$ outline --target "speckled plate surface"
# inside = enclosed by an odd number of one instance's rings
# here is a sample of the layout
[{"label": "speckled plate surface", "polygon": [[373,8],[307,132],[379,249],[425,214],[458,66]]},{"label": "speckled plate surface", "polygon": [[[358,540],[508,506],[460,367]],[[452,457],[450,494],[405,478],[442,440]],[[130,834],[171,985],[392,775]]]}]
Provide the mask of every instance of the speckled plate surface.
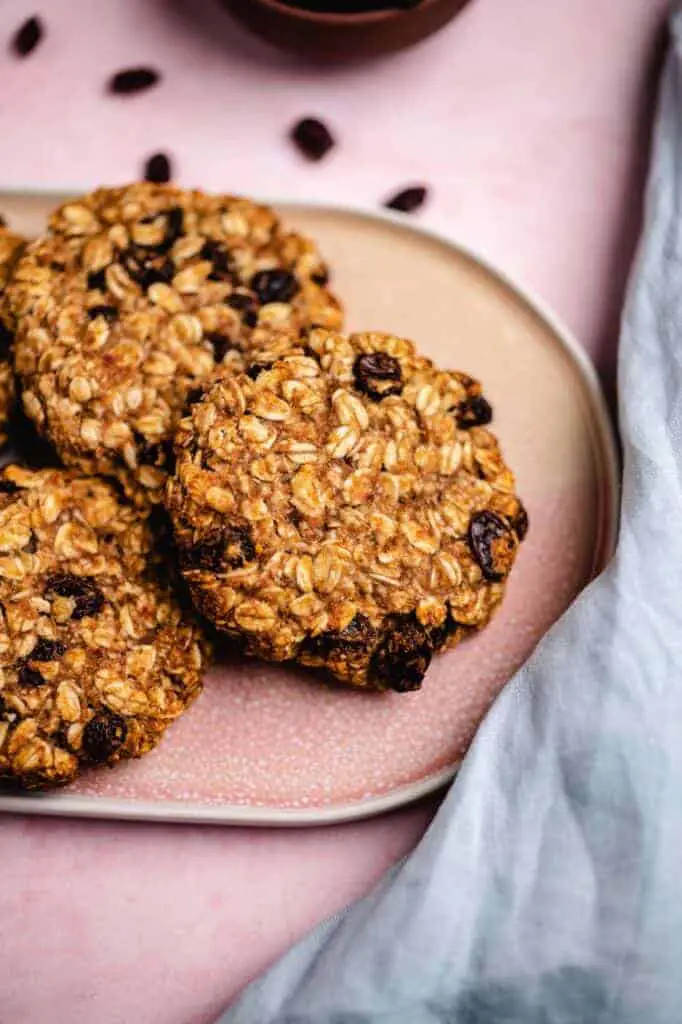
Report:
[{"label": "speckled plate surface", "polygon": [[[49,794],[0,796],[0,809],[36,813],[277,825],[302,825],[364,817],[404,804],[449,781],[490,703],[546,631],[605,562],[613,546],[618,479],[613,435],[593,370],[577,343],[537,302],[470,251],[394,217],[320,206],[278,203],[290,222],[316,237],[334,272],[334,284],[346,304],[350,329],[382,329],[413,338],[431,358],[480,378],[495,411],[494,426],[528,509],[531,527],[512,575],[505,601],[493,624],[480,635],[433,661],[421,691],[404,695],[364,693],[327,688],[296,672],[246,661],[219,664],[207,676],[205,694],[171,730],[159,748],[141,761],[88,773],[67,790]],[[0,206],[13,227],[31,234],[39,231],[46,212],[62,195],[0,196]]]}]

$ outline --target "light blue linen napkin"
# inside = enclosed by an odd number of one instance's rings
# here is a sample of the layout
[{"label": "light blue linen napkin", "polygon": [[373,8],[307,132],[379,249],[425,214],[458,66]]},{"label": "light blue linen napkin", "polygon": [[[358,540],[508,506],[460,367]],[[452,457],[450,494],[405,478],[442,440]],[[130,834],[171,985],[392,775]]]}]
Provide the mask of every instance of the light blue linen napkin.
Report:
[{"label": "light blue linen napkin", "polygon": [[618,551],[609,569],[581,595],[498,699],[485,720],[440,812],[417,850],[369,896],[300,942],[219,1019],[225,1024],[682,1024],[682,15],[672,18],[673,43],[664,73],[644,235],[623,318],[619,372],[621,433],[624,451],[623,503]]}]

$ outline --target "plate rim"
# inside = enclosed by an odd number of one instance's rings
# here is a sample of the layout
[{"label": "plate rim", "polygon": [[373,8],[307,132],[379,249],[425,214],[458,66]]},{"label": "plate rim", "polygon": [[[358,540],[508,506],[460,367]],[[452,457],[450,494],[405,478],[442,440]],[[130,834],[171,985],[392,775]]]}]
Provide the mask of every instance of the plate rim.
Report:
[{"label": "plate rim", "polygon": [[[130,800],[97,796],[74,795],[65,790],[20,794],[0,794],[0,812],[95,819],[214,824],[262,827],[311,827],[367,819],[413,803],[441,789],[454,779],[461,764],[460,760],[420,780],[400,786],[380,795],[341,804],[294,808],[229,804],[215,805],[181,801]],[[517,278],[512,278],[477,247],[431,227],[409,220],[403,214],[367,208],[350,203],[331,203],[322,199],[302,200],[297,198],[255,197],[255,201],[286,211],[309,211],[360,218],[375,223],[392,225],[445,246],[475,264],[501,284],[547,325],[577,370],[585,387],[596,429],[595,448],[602,463],[600,467],[604,480],[604,502],[596,545],[592,578],[605,567],[615,548],[618,526],[620,475],[620,461],[615,429],[594,363],[571,329],[535,291]],[[0,189],[0,205],[5,198],[38,198],[79,196],[83,189],[61,188]]]}]

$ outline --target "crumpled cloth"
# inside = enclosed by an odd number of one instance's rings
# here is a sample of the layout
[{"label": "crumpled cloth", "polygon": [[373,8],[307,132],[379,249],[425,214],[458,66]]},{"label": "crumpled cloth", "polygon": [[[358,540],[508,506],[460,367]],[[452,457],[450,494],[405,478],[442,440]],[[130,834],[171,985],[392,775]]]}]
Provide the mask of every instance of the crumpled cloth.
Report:
[{"label": "crumpled cloth", "polygon": [[219,1020],[225,1024],[682,1024],[682,11],[672,16],[672,43],[663,76],[644,232],[624,311],[619,358],[620,425],[625,462],[618,550],[609,568],[582,593],[499,697],[483,723],[440,812],[417,849],[366,898],[318,928],[250,987]]}]

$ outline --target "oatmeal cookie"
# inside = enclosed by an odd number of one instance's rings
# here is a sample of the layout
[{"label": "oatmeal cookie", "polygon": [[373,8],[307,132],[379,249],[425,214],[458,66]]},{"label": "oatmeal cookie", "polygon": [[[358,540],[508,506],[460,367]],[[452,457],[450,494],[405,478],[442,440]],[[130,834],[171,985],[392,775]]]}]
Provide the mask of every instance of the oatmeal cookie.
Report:
[{"label": "oatmeal cookie", "polygon": [[247,653],[276,661],[294,659],[307,666],[324,668],[339,679],[358,686],[404,691],[419,687],[433,653],[484,627],[503,597],[506,582],[528,522],[495,438],[486,427],[492,412],[477,382],[462,373],[441,371],[416,352],[412,343],[386,334],[366,333],[349,336],[313,329],[304,348],[260,354],[244,373],[219,378],[182,421],[176,439],[176,470],[167,487],[167,506],[172,518],[183,572],[197,606],[216,626],[242,642]]},{"label": "oatmeal cookie", "polygon": [[12,350],[13,335],[9,320],[3,310],[3,296],[15,264],[25,244],[25,239],[0,224],[0,447],[7,442],[6,428],[15,403],[15,385],[11,354]]},{"label": "oatmeal cookie", "polygon": [[11,777],[28,787],[54,786],[74,779],[83,764],[112,764],[122,758],[138,757],[153,748],[169,725],[200,692],[206,645],[190,613],[183,612],[161,571],[150,556],[152,540],[149,526],[106,482],[63,470],[30,471],[13,465],[0,470],[0,776]]},{"label": "oatmeal cookie", "polygon": [[52,442],[64,462],[83,471],[117,476],[129,496],[143,506],[160,500],[167,473],[172,434],[188,400],[219,366],[241,365],[242,353],[258,342],[259,335],[287,324],[296,329],[313,324],[338,327],[342,318],[339,303],[326,287],[328,272],[313,242],[285,229],[271,209],[241,198],[207,195],[170,186],[145,183],[102,190],[60,207],[49,219],[49,234],[30,245],[17,267],[7,298],[16,321],[15,366],[23,387],[23,406],[42,434]]}]

